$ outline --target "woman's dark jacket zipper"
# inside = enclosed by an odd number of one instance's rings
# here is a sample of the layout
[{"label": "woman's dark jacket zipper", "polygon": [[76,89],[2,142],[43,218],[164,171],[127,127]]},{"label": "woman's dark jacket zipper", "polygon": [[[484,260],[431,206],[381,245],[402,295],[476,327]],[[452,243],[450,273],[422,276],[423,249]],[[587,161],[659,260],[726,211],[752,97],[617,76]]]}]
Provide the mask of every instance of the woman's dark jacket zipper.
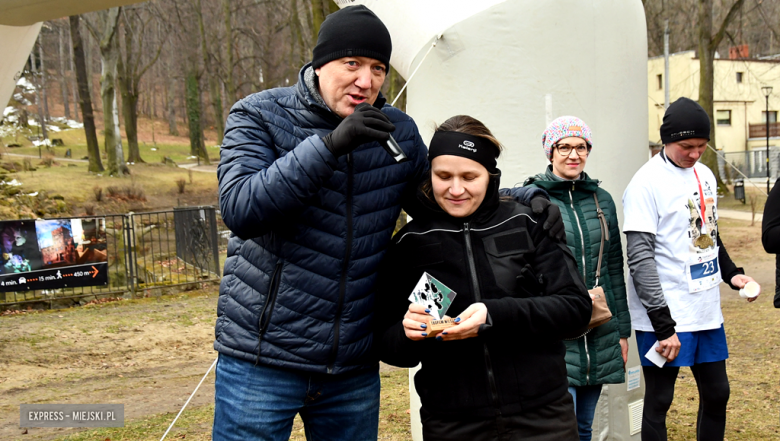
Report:
[{"label": "woman's dark jacket zipper", "polygon": [[[569,191],[570,207],[574,215],[578,230],[580,234],[583,280],[587,287],[585,245],[585,240],[579,217],[574,206],[573,199],[573,192],[576,191],[576,181],[572,181],[572,187]],[[584,342],[584,347],[586,358],[586,379],[585,384],[590,386],[590,380],[591,362],[588,344],[588,335],[587,333],[583,336]],[[602,230],[602,235],[603,233],[603,227]]]},{"label": "woman's dark jacket zipper", "polygon": [[[473,251],[470,236],[470,227],[467,221],[464,225],[464,236],[471,283],[475,301],[476,303],[481,301],[481,297],[475,263],[473,259]],[[501,414],[497,388],[491,360],[487,345],[483,342],[483,346],[487,375],[491,390],[491,399],[497,415],[500,416]]]}]

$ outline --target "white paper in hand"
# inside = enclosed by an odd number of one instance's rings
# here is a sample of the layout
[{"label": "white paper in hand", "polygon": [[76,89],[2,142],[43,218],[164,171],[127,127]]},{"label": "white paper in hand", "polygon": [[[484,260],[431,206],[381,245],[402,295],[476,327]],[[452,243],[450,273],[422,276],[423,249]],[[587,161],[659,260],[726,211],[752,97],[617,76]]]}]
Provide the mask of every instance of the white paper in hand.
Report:
[{"label": "white paper in hand", "polygon": [[645,356],[647,359],[659,367],[663,367],[667,360],[662,354],[655,350],[659,347],[659,343],[657,340],[654,345],[650,349]]}]

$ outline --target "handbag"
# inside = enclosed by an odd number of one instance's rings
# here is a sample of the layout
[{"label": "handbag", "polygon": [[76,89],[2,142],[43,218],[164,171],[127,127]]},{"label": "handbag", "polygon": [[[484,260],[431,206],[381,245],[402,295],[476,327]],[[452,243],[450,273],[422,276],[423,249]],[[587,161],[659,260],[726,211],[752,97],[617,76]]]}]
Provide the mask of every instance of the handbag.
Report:
[{"label": "handbag", "polygon": [[605,324],[612,318],[612,314],[609,308],[604,290],[599,284],[600,275],[602,263],[605,238],[608,240],[608,229],[605,216],[599,205],[597,196],[594,192],[593,196],[595,201],[601,232],[601,238],[597,268],[595,276],[595,286],[587,292],[593,297],[592,313],[588,328],[589,330]]}]

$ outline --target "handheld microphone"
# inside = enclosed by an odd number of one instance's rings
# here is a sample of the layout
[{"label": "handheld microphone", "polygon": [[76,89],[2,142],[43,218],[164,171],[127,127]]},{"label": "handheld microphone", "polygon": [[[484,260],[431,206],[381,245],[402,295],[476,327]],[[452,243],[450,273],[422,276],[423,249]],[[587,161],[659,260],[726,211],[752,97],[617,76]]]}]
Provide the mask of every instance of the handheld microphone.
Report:
[{"label": "handheld microphone", "polygon": [[391,134],[388,139],[385,143],[380,143],[385,150],[397,163],[401,163],[409,160],[398,144],[392,136]]}]

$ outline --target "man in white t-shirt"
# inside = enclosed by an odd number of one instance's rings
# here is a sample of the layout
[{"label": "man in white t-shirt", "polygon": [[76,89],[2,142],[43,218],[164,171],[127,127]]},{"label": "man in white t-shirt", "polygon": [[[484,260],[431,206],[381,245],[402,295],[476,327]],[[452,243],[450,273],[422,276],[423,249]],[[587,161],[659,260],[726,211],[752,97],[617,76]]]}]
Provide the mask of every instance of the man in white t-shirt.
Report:
[{"label": "man in white t-shirt", "polygon": [[[697,383],[700,401],[697,423],[697,440],[723,440],[729,391],[725,362],[728,352],[720,304],[719,284],[723,280],[734,289],[740,289],[753,280],[732,262],[718,235],[717,184],[712,171],[698,161],[705,151],[710,135],[710,121],[703,108],[689,98],[681,98],[667,108],[660,131],[664,149],[647,163],[634,175],[623,196],[624,216],[623,230],[627,238],[627,253],[629,268],[629,307],[646,385],[642,431],[642,441],[666,440],[666,414],[673,400],[675,380],[680,366],[690,366]],[[645,356],[658,342],[655,349],[667,362],[660,368]]]}]

